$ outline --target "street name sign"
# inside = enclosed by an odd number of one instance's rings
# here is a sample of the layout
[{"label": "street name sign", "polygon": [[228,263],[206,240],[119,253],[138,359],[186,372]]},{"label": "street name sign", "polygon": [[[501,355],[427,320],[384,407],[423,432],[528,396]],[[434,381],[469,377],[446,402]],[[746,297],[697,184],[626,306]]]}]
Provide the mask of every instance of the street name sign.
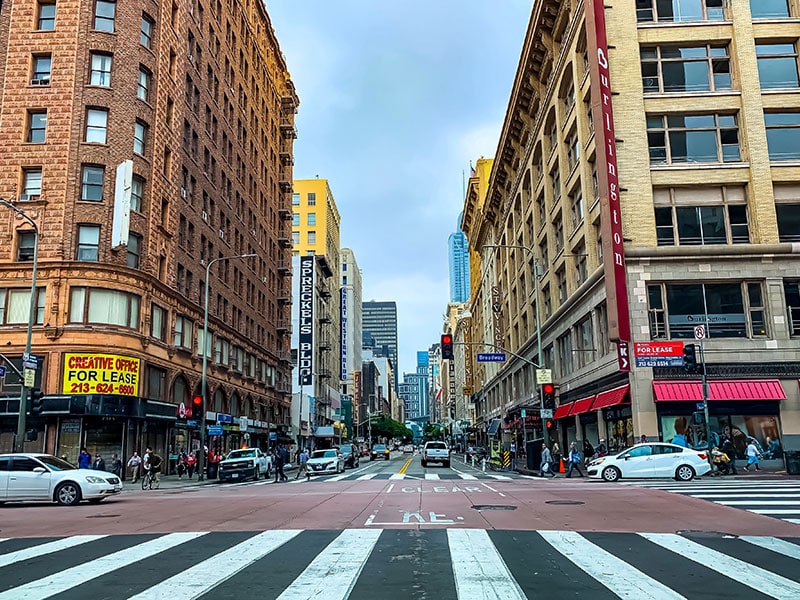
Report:
[{"label": "street name sign", "polygon": [[218,436],[223,435],[223,426],[211,425],[207,427],[208,431],[208,435],[213,436]]},{"label": "street name sign", "polygon": [[503,353],[477,353],[477,362],[506,362],[506,355]]}]

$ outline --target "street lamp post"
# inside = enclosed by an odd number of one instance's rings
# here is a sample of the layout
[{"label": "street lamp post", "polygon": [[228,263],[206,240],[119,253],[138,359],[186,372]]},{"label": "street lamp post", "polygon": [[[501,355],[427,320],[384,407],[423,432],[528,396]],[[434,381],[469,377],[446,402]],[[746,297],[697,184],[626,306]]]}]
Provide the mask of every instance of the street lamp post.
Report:
[{"label": "street lamp post", "polygon": [[[0,204],[8,208],[25,220],[33,227],[34,235],[34,253],[33,257],[31,290],[25,351],[23,355],[23,363],[30,358],[32,339],[32,329],[35,318],[36,304],[36,281],[38,261],[38,253],[39,231],[37,224],[24,211],[5,199],[0,198]],[[17,432],[15,440],[15,452],[24,452],[24,440],[26,421],[27,387],[23,375],[21,382]],[[23,373],[25,369],[23,364]]]},{"label": "street lamp post", "polygon": [[202,359],[201,386],[201,403],[200,442],[200,451],[198,461],[198,476],[201,481],[205,478],[205,447],[206,439],[205,435],[206,429],[205,423],[206,405],[207,378],[208,340],[209,295],[209,287],[210,269],[213,264],[217,262],[238,259],[243,259],[258,256],[255,254],[244,254],[240,255],[220,257],[211,260],[207,263],[205,276],[204,293],[204,315],[203,338]]}]

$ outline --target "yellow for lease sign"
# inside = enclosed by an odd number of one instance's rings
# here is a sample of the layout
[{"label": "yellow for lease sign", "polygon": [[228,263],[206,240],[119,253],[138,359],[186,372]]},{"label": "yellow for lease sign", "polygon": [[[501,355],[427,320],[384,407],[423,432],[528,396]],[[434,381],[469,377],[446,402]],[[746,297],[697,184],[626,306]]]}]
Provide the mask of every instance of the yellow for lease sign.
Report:
[{"label": "yellow for lease sign", "polygon": [[141,363],[140,359],[112,354],[74,353],[65,354],[63,382],[63,394],[110,394],[130,396],[139,396],[140,373]]}]

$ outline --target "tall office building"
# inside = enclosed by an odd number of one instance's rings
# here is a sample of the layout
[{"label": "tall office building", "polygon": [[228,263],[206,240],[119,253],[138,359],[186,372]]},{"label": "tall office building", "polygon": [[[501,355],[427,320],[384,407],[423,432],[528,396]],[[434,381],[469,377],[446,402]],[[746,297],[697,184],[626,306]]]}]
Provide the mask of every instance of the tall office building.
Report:
[{"label": "tall office building", "polygon": [[363,333],[371,335],[378,348],[385,346],[388,351],[388,357],[391,361],[394,374],[394,387],[398,390],[398,346],[397,323],[397,307],[395,301],[370,301],[362,303],[362,323]]},{"label": "tall office building", "polygon": [[342,383],[342,394],[353,395],[353,373],[361,368],[363,339],[362,330],[362,276],[353,250],[349,248],[342,248],[340,253],[341,259],[340,284],[340,372],[339,377]]},{"label": "tall office building", "polygon": [[470,265],[469,258],[468,241],[465,235],[460,229],[462,215],[459,215],[458,222],[458,230],[450,235],[448,239],[449,278],[450,290],[450,302],[466,302],[469,297],[469,278]]},{"label": "tall office building", "polygon": [[[232,423],[245,419],[250,445],[266,445],[269,433],[288,427],[289,329],[278,326],[289,316],[277,299],[291,284],[287,272],[279,270],[290,260],[290,211],[295,110],[299,103],[264,3],[75,1],[3,2],[0,6],[0,143],[3,165],[0,171],[0,195],[26,216],[22,218],[0,205],[0,325],[4,329],[3,353],[18,364],[25,348],[32,261],[38,247],[37,289],[32,318],[32,354],[39,358],[35,384],[45,395],[42,408],[27,423],[39,435],[24,448],[76,458],[81,445],[94,454],[127,456],[150,445],[163,455],[179,448],[199,447],[200,414],[189,420],[193,395],[200,395],[202,355],[208,356],[205,421],[222,423],[223,435],[208,440],[209,447],[238,448],[246,438]],[[21,386],[8,373],[0,391],[0,453],[11,449]],[[205,310],[209,318],[209,335],[202,335]]]}]

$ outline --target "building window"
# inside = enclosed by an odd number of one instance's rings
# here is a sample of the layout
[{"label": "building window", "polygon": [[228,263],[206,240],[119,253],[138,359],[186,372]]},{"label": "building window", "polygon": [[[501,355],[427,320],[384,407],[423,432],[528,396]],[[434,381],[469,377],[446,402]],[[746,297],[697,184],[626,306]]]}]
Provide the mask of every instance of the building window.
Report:
[{"label": "building window", "polygon": [[589,364],[593,361],[595,352],[593,336],[592,322],[591,315],[582,321],[576,326],[577,342],[578,346],[576,350],[578,367],[580,368]]},{"label": "building window", "polygon": [[107,133],[108,109],[87,109],[87,118],[85,136],[85,141],[89,143],[94,143],[105,144]]},{"label": "building window", "polygon": [[301,198],[299,193],[294,193],[292,196],[292,206],[299,206]]},{"label": "building window", "polygon": [[138,269],[140,265],[140,256],[142,236],[135,233],[129,233],[127,248],[127,266],[129,267]]},{"label": "building window", "polygon": [[314,231],[309,231],[308,234],[307,239],[307,243],[311,245],[316,244],[316,232]]},{"label": "building window", "polygon": [[649,151],[651,164],[705,163],[714,162],[737,162],[741,160],[739,146],[738,131],[735,115],[651,115],[647,117]]},{"label": "building window", "polygon": [[82,170],[81,200],[99,202],[103,200],[104,167],[100,166],[83,165]]},{"label": "building window", "polygon": [[32,70],[31,83],[35,85],[49,85],[51,74],[52,60],[50,54],[42,54],[32,56]]},{"label": "building window", "polygon": [[300,232],[292,232],[292,242],[293,246],[298,246],[300,243]]},{"label": "building window", "polygon": [[23,169],[22,193],[19,198],[22,201],[38,200],[41,194],[42,176],[42,171],[41,167],[31,167]]},{"label": "building window", "polygon": [[148,125],[142,121],[137,120],[135,124],[133,149],[134,153],[144,157],[147,141]]},{"label": "building window", "polygon": [[703,245],[749,243],[749,230],[746,205],[724,205],[726,206],[666,207],[656,207],[655,212],[658,246],[676,245],[676,239],[678,245]]},{"label": "building window", "polygon": [[560,304],[562,304],[566,301],[568,296],[567,279],[565,270],[562,268],[556,272],[556,276],[558,293],[558,299]]},{"label": "building window", "polygon": [[552,186],[553,208],[555,205],[561,197],[561,189],[560,172],[558,163],[557,162],[552,170],[551,169],[550,175]]},{"label": "building window", "polygon": [[768,149],[770,160],[777,161],[796,160],[800,159],[800,115],[800,111],[791,113],[765,113],[764,117],[766,126]]},{"label": "building window", "polygon": [[553,228],[555,232],[555,250],[557,255],[563,251],[564,247],[564,232],[563,221],[560,212],[553,220]]},{"label": "building window", "polygon": [[300,214],[298,213],[293,213],[292,218],[292,227],[296,227],[300,226]]},{"label": "building window", "polygon": [[55,29],[56,3],[39,2],[38,5],[36,29],[40,31],[52,31]]},{"label": "building window", "polygon": [[166,376],[166,371],[154,366],[147,366],[147,398],[154,400],[165,400],[166,398],[165,382]]},{"label": "building window", "polygon": [[566,140],[567,152],[567,160],[568,170],[570,173],[580,160],[580,144],[576,130],[573,130],[568,136]]},{"label": "building window", "polygon": [[789,43],[783,44],[756,44],[756,49],[759,78],[762,89],[789,88],[798,88],[798,57],[795,44]]},{"label": "building window", "polygon": [[316,194],[314,193],[308,193],[308,198],[307,196],[308,202],[308,206],[315,206],[316,204]]},{"label": "building window", "polygon": [[[0,325],[19,325],[28,323],[30,311],[30,304],[31,292],[30,287],[17,289],[13,288],[6,289],[0,288]],[[35,323],[40,325],[44,323],[45,302],[46,296],[45,291],[45,287],[37,287],[36,292]]]},{"label": "building window", "polygon": [[27,125],[26,142],[31,143],[44,143],[46,140],[47,110],[28,111]]},{"label": "building window", "polygon": [[637,18],[638,22],[685,22],[711,20],[716,21],[724,20],[723,0],[636,0]]},{"label": "building window", "polygon": [[310,226],[316,226],[317,222],[316,215],[316,213],[308,213],[307,218],[307,225]]},{"label": "building window", "polygon": [[791,16],[789,6],[788,0],[750,0],[751,17],[756,19],[763,18],[782,18]]},{"label": "building window", "polygon": [[131,196],[131,210],[137,212],[141,212],[142,210],[145,179],[138,175],[133,175],[132,179]]},{"label": "building window", "polygon": [[566,334],[558,338],[556,342],[558,353],[560,376],[565,377],[572,374],[573,368],[573,352],[571,334],[572,333],[568,332]]},{"label": "building window", "polygon": [[193,338],[193,321],[186,316],[178,315],[175,322],[174,344],[177,348],[181,348],[191,350],[191,346]]},{"label": "building window", "polygon": [[90,86],[110,87],[111,73],[113,58],[111,54],[91,53],[90,70]]},{"label": "building window", "polygon": [[[795,336],[800,336],[800,281],[796,280],[784,280],[784,292],[787,309],[790,335]],[[0,289],[0,294],[3,292]]]},{"label": "building window", "polygon": [[70,323],[98,324],[115,325],[134,329],[138,329],[140,299],[138,295],[112,289],[80,287],[71,287],[70,292]]},{"label": "building window", "polygon": [[778,203],[776,208],[779,236],[780,242],[790,242],[795,243],[800,242],[800,204],[786,204]]},{"label": "building window", "polygon": [[648,295],[651,338],[694,339],[694,328],[699,324],[707,324],[707,337],[733,338],[763,337],[767,335],[765,309],[763,299],[762,284],[757,282],[732,282],[728,283],[672,284],[654,284],[648,286]]},{"label": "building window", "polygon": [[153,303],[152,305],[151,318],[151,336],[156,339],[162,341],[166,341],[166,334],[167,312],[165,309]]},{"label": "building window", "polygon": [[569,195],[571,209],[572,225],[573,232],[581,224],[584,218],[584,208],[582,196],[582,190],[579,182],[572,190]]},{"label": "building window", "polygon": [[215,341],[215,363],[227,366],[230,364],[230,344],[228,340],[218,337]]},{"label": "building window", "polygon": [[116,2],[111,0],[96,0],[95,6],[94,29],[99,31],[114,32],[115,26],[115,16]]},{"label": "building window", "polygon": [[148,16],[143,14],[141,21],[140,44],[146,48],[151,49],[152,47],[152,40],[154,25],[154,21]]},{"label": "building window", "polygon": [[32,231],[27,231],[23,232],[19,232],[17,240],[18,241],[17,248],[17,261],[21,262],[32,261],[34,257],[36,242],[36,233]]},{"label": "building window", "polygon": [[99,244],[100,226],[96,225],[78,225],[78,240],[76,260],[83,261],[97,262],[99,259]]},{"label": "building window", "polygon": [[151,81],[151,74],[149,70],[140,65],[138,75],[137,98],[145,102],[149,102],[149,92]]},{"label": "building window", "polygon": [[244,353],[242,348],[238,346],[234,346],[232,350],[231,359],[231,368],[236,371],[241,372],[243,368]]},{"label": "building window", "polygon": [[731,89],[730,60],[726,46],[703,46],[699,47],[665,47],[641,48],[641,64],[644,93],[703,91]]}]

